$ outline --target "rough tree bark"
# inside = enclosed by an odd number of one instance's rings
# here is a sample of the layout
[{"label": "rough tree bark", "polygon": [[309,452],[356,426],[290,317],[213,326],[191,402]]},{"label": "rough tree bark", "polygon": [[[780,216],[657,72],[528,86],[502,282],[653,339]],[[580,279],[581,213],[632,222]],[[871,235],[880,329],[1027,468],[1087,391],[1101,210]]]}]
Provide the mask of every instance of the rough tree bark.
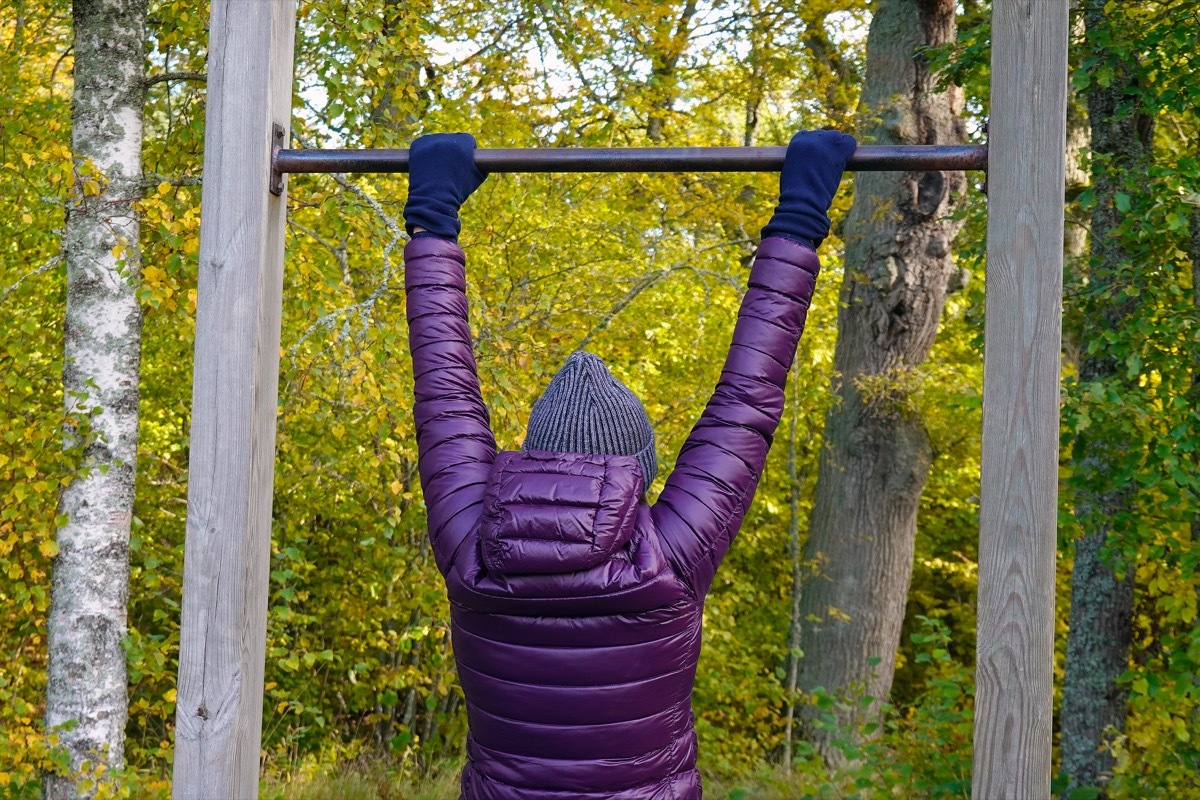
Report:
[{"label": "rough tree bark", "polygon": [[[1124,730],[1128,694],[1116,679],[1129,667],[1134,595],[1132,574],[1103,554],[1117,519],[1130,512],[1133,488],[1113,481],[1114,468],[1123,451],[1121,432],[1095,423],[1076,437],[1071,456],[1075,493],[1075,513],[1082,532],[1075,545],[1061,719],[1061,767],[1069,778],[1063,797],[1080,787],[1104,787],[1111,776],[1114,759],[1105,745],[1106,729]],[[1113,78],[1106,86],[1094,81],[1088,89],[1088,109],[1094,164],[1093,183],[1097,201],[1091,215],[1090,261],[1088,267],[1089,294],[1099,298],[1104,288],[1120,281],[1121,265],[1129,260],[1120,240],[1112,235],[1122,219],[1113,198],[1131,175],[1140,174],[1149,155],[1150,121],[1138,113],[1122,113],[1135,79],[1137,65],[1112,52],[1103,54],[1113,69]],[[1079,321],[1079,376],[1082,383],[1119,381],[1125,365],[1105,344],[1111,331],[1120,329],[1135,307],[1133,299],[1091,301]],[[1087,37],[1099,50],[1110,33],[1104,0],[1087,0],[1082,4]]]},{"label": "rough tree bark", "polygon": [[[915,370],[925,361],[934,342],[947,294],[962,285],[963,277],[950,256],[950,244],[961,224],[948,218],[966,188],[962,172],[859,173],[855,180],[855,199],[846,228],[845,273],[841,293],[834,366],[836,399],[827,417],[805,559],[817,573],[807,581],[801,602],[802,651],[800,690],[846,692],[862,688],[873,701],[839,713],[839,723],[847,726],[875,715],[890,691],[912,566],[917,508],[934,454],[928,434],[911,400]],[[957,144],[965,141],[961,91],[954,86],[940,93],[919,48],[954,41],[956,28],[954,0],[877,0],[868,36],[866,77],[862,94],[860,140],[880,144]],[[831,748],[832,732],[810,727],[809,735],[827,760],[837,762],[841,756]]]},{"label": "rough tree bark", "polygon": [[127,670],[121,643],[127,629],[126,610],[129,586],[129,541],[137,450],[141,310],[135,293],[140,271],[136,202],[141,178],[146,0],[75,0],[72,145],[77,175],[67,215],[64,249],[67,263],[67,297],[63,386],[68,419],[88,419],[88,425],[68,424],[64,446],[81,454],[82,473],[63,490],[58,511],[68,519],[57,531],[58,555],[54,558],[48,629],[49,657],[45,723],[70,753],[73,776],[46,775],[43,794],[48,798],[92,797],[95,782],[76,781],[100,763],[110,770],[124,766],[124,725],[127,717]]}]

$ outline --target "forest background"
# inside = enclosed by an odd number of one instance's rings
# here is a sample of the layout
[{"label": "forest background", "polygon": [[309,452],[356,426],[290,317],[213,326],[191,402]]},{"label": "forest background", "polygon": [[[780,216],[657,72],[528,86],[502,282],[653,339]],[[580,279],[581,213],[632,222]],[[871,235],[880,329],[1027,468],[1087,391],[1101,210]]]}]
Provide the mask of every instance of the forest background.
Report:
[{"label": "forest background", "polygon": [[[788,391],[787,409],[756,499],[710,597],[695,698],[702,767],[714,796],[969,796],[986,201],[982,174],[847,179],[822,253],[825,269]],[[1195,48],[1200,0],[1072,3],[1072,101],[1069,118],[1056,678],[1056,789],[1066,797],[1181,797],[1200,792],[1200,638],[1197,632],[1200,406],[1200,128]],[[114,235],[110,253],[142,316],[132,335],[141,354],[135,499],[128,525],[128,629],[119,637],[129,694],[122,752],[83,763],[66,747],[73,725],[45,730],[51,581],[71,519],[66,492],[107,469],[88,447],[104,410],[86,386],[65,384],[72,213],[112,189],[71,139],[77,33],[106,3],[13,0],[0,7],[0,471],[0,795],[32,798],[66,773],[83,796],[166,796],[171,772],[204,127],[207,3],[109,1],[143,17],[138,102],[144,115],[134,241]],[[986,0],[697,0],[547,3],[536,0],[305,0],[299,6],[293,138],[306,147],[403,147],[423,131],[471,130],[484,147],[784,144],[796,129],[837,126],[867,142],[985,141],[990,9]],[[290,177],[263,747],[266,795],[394,796],[450,796],[465,729],[441,584],[424,543],[400,271],[404,177]],[[493,175],[462,211],[479,374],[501,448],[519,447],[531,402],[571,350],[588,346],[647,402],[665,472],[718,378],[749,259],[778,191],[775,175]],[[827,545],[859,512],[881,504],[909,511],[864,520],[881,546],[895,544],[900,558],[867,563]],[[877,567],[879,592],[833,603],[816,588]],[[837,504],[838,474],[882,487]],[[822,644],[822,630],[843,629],[854,653]],[[897,321],[909,309],[924,309],[924,322]],[[881,240],[904,246],[880,259]]]}]

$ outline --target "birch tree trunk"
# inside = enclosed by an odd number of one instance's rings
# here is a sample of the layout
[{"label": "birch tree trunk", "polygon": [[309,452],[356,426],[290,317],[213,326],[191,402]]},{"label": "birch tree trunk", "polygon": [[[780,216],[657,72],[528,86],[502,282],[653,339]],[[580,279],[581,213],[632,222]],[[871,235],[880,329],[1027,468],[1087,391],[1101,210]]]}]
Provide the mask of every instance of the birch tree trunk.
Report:
[{"label": "birch tree trunk", "polygon": [[[1111,776],[1114,759],[1105,745],[1106,730],[1124,730],[1128,693],[1116,680],[1129,667],[1134,597],[1133,572],[1104,554],[1116,521],[1130,514],[1134,488],[1113,479],[1124,448],[1123,435],[1116,425],[1096,423],[1077,435],[1071,453],[1076,515],[1083,533],[1075,545],[1061,719],[1061,767],[1069,778],[1064,798],[1080,787],[1104,787]],[[1109,34],[1104,0],[1084,0],[1086,34],[1112,66],[1113,78],[1106,86],[1094,81],[1088,91],[1088,113],[1094,159],[1096,204],[1091,215],[1090,261],[1088,267],[1089,295],[1100,299],[1105,288],[1121,281],[1120,269],[1129,257],[1120,240],[1112,236],[1122,220],[1114,200],[1129,175],[1140,175],[1148,157],[1149,121],[1139,113],[1122,113],[1137,75],[1136,64],[1115,53],[1102,51]],[[1081,383],[1120,381],[1124,364],[1106,343],[1134,309],[1134,300],[1127,297],[1116,300],[1093,300],[1080,320],[1079,378]]]},{"label": "birch tree trunk", "polygon": [[63,387],[68,418],[64,446],[80,454],[82,473],[63,490],[58,510],[67,520],[57,531],[58,555],[54,558],[48,629],[49,658],[45,723],[69,753],[73,775],[45,775],[44,794],[47,798],[92,797],[97,784],[87,779],[101,763],[106,770],[119,769],[124,763],[124,728],[127,717],[127,669],[121,644],[127,630],[126,611],[129,588],[129,541],[137,450],[141,309],[135,292],[140,273],[135,203],[140,191],[143,117],[146,0],[76,0],[73,5],[75,66],[72,117],[72,146],[77,174],[66,222],[67,298]]},{"label": "birch tree trunk", "polygon": [[[827,416],[813,511],[804,560],[816,567],[803,589],[800,689],[848,692],[861,688],[873,700],[838,713],[842,727],[873,717],[890,691],[912,566],[917,509],[933,457],[930,438],[910,396],[917,387],[915,370],[929,357],[948,293],[963,280],[950,255],[950,244],[961,224],[947,218],[966,188],[962,172],[857,173],[854,202],[846,227],[846,253],[834,363],[836,400]],[[919,48],[954,41],[956,28],[954,0],[879,0],[874,5],[867,45],[867,65],[861,105],[860,142],[884,144],[959,144],[966,140],[961,118],[963,95],[956,86],[940,93]],[[810,726],[809,736],[828,761],[841,761],[831,744],[834,732]]]}]

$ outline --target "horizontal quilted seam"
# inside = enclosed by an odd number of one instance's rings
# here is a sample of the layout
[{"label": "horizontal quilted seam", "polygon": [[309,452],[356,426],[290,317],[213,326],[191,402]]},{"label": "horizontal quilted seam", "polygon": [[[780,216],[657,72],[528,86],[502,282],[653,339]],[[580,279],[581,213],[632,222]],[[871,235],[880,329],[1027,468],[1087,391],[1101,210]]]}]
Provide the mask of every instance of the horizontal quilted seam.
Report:
[{"label": "horizontal quilted seam", "polygon": [[[563,758],[559,758],[552,756],[544,756],[540,755],[535,758],[540,761],[572,761],[575,759]],[[637,786],[646,785],[650,786],[657,785],[662,781],[656,779],[639,784],[635,784],[629,787],[619,790],[624,791]],[[671,745],[668,745],[653,751],[650,751],[637,758],[651,756],[657,753],[664,752],[670,749]],[[478,747],[500,753],[506,753],[495,748],[490,748],[475,742]],[[615,759],[614,757],[613,761],[619,761],[624,760],[633,761],[633,758],[625,759]],[[545,787],[525,787],[533,789]]]},{"label": "horizontal quilted seam", "polygon": [[[699,774],[695,767],[686,767],[662,777],[657,776],[649,780],[627,784],[615,783],[602,793],[598,792],[581,795],[589,799],[603,797],[610,800],[614,797],[645,797],[647,792],[653,792],[683,779],[699,785]],[[524,783],[507,782],[484,772],[472,761],[465,769],[472,770],[496,792],[495,797],[518,797],[534,799],[551,796],[555,800],[568,797],[573,799],[581,797],[580,793],[569,790],[549,790],[543,785]],[[611,759],[617,763],[607,771],[615,777],[633,771],[617,765],[622,761],[636,762],[636,759]],[[468,747],[491,754],[492,759],[499,752],[471,740]],[[671,747],[665,747],[640,757],[646,759],[671,751]],[[550,757],[539,757],[538,761],[569,761]],[[680,798],[672,793],[679,800],[692,800],[692,797]]]},{"label": "horizontal quilted seam", "polygon": [[[482,708],[476,704],[472,710],[503,723],[514,723],[522,727],[544,730],[550,733],[557,731],[569,732],[578,730],[582,728],[592,729],[626,727],[634,723],[645,726],[654,725],[656,720],[669,718],[679,713],[677,704],[653,711],[645,715],[608,722],[597,723],[593,722],[554,723],[542,722],[503,716]],[[663,726],[669,730],[670,726]]]},{"label": "horizontal quilted seam", "polygon": [[[674,785],[682,779],[689,788],[694,787],[696,794],[688,794],[686,800],[699,796],[699,775],[695,768],[695,737],[690,724],[691,716],[690,702],[686,699],[673,703],[663,714],[674,719],[673,730],[678,725],[681,735],[674,735],[666,745],[632,757],[612,757],[603,760],[611,763],[604,773],[611,778],[605,781],[605,797],[645,797],[644,792],[656,792],[666,788],[675,798]],[[533,784],[501,781],[497,776],[487,774],[472,762],[467,769],[476,769],[482,778],[492,784],[520,789],[519,796],[531,798],[544,797],[564,798],[569,789],[553,788],[543,781],[539,784]],[[559,761],[568,770],[572,763],[580,763],[577,759],[538,755],[530,757],[482,745],[475,736],[469,735],[469,752],[488,756],[491,763],[515,759],[530,758],[540,762]],[[644,773],[643,763],[658,760],[664,756],[668,763],[682,766],[649,779],[626,783],[619,780],[619,775]],[[600,792],[593,793],[588,791],[586,797],[600,796]],[[687,752],[680,753],[681,746],[686,746]],[[597,788],[589,785],[588,790]]]},{"label": "horizontal quilted seam", "polygon": [[[450,587],[451,602],[473,603],[490,613],[562,616],[566,618],[589,614],[634,613],[686,599],[688,605],[698,600],[666,565],[663,571],[652,574],[640,582],[616,588],[575,593],[564,592],[556,596],[523,592],[512,588],[517,579],[507,579],[505,592],[481,589],[479,577],[471,574],[453,576],[456,584]],[[647,605],[644,596],[670,596],[670,601]],[[517,576],[517,578],[537,578],[545,576]]]}]

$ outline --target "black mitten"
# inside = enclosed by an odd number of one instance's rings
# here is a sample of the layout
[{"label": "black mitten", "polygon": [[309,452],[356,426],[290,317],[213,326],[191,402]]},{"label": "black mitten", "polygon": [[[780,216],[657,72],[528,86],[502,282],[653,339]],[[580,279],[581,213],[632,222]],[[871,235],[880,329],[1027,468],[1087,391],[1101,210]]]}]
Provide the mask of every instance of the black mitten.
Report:
[{"label": "black mitten", "polygon": [[474,165],[475,138],[468,133],[451,134],[431,134],[420,137],[412,143],[409,153],[409,193],[404,212],[408,232],[412,234],[414,228],[422,228],[440,238],[456,241],[461,227],[457,212],[463,203],[483,182],[488,176]]},{"label": "black mitten", "polygon": [[849,159],[857,145],[853,136],[836,131],[801,131],[794,136],[788,146],[784,164],[780,177],[780,199],[772,218],[762,231],[762,237],[779,236],[789,238],[816,249],[828,234],[830,223],[827,213]]}]

